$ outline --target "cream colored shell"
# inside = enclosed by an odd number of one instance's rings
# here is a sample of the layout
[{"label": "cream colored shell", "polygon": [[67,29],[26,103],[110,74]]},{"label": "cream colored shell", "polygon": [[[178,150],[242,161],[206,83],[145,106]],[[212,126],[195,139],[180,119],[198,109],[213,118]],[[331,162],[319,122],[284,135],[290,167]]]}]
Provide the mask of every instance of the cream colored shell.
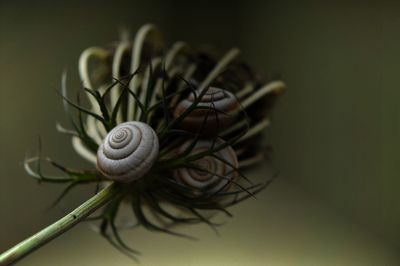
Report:
[{"label": "cream colored shell", "polygon": [[151,168],[157,159],[159,151],[159,143],[157,135],[153,129],[148,125],[141,122],[134,121],[120,124],[110,131],[99,148],[97,154],[97,166],[103,175],[112,180],[123,182],[130,182],[138,179],[144,176]]}]

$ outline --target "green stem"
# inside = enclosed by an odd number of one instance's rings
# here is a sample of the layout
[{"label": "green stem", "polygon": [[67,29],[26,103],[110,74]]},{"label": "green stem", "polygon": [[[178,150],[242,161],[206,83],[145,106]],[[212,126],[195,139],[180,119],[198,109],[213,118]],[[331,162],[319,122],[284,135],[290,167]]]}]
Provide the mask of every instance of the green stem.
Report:
[{"label": "green stem", "polygon": [[112,199],[119,191],[118,187],[116,183],[113,183],[105,188],[88,200],[71,212],[59,220],[40,231],[34,235],[28,238],[6,251],[0,255],[0,266],[10,265],[15,263],[21,259],[47,243],[70,229],[103,205]]}]

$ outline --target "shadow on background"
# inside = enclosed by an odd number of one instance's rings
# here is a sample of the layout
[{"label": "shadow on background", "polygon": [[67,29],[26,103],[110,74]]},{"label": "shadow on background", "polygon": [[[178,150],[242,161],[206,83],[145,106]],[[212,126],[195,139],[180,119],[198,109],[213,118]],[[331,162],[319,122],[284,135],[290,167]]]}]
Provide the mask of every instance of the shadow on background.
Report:
[{"label": "shadow on background", "polygon": [[[400,5],[378,1],[360,4],[355,1],[333,1],[323,4],[316,1],[264,1],[235,4],[227,2],[216,3],[180,1],[169,3],[165,1],[91,1],[83,3],[33,3],[21,1],[0,1],[0,116],[1,120],[0,187],[0,250],[4,250],[62,216],[93,193],[90,187],[74,192],[58,209],[45,210],[63,187],[47,185],[39,186],[26,175],[21,164],[27,151],[36,151],[37,136],[41,134],[44,144],[44,153],[72,167],[89,167],[71,150],[70,139],[55,132],[55,121],[66,122],[61,103],[54,90],[59,88],[61,71],[67,66],[71,84],[78,86],[77,63],[80,52],[88,46],[105,44],[117,38],[120,26],[127,26],[133,33],[142,23],[152,22],[160,26],[168,45],[177,40],[185,40],[195,45],[212,44],[221,52],[233,46],[242,48],[243,56],[262,73],[270,76],[281,75],[290,88],[279,104],[265,138],[274,146],[273,162],[281,172],[281,178],[263,193],[258,201],[249,201],[231,210],[236,214],[221,231],[221,237],[216,237],[201,225],[187,230],[201,238],[199,242],[194,242],[157,235],[139,230],[126,233],[126,239],[144,252],[143,265],[399,265],[397,254],[400,244],[400,183],[398,175],[400,169],[398,157],[400,126],[398,69],[400,40]],[[127,265],[132,263],[83,224],[25,260],[21,265]],[[267,174],[265,165],[248,174],[256,177]]]}]

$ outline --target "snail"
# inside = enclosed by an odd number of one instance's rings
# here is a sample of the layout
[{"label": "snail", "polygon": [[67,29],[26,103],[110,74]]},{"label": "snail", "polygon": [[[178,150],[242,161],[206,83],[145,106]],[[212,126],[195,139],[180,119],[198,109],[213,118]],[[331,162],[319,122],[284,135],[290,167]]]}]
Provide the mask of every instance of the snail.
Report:
[{"label": "snail", "polygon": [[[228,189],[230,184],[237,178],[238,174],[236,170],[238,167],[238,160],[235,152],[231,146],[226,147],[213,153],[214,156],[205,156],[193,162],[196,167],[179,168],[173,171],[173,176],[178,182],[198,191],[206,191],[212,194],[220,191],[224,191]],[[216,146],[225,143],[222,139],[218,139],[215,144],[212,140],[201,140],[196,143],[191,152],[191,154],[197,154],[209,150],[213,147],[213,143]],[[192,142],[188,141],[178,151],[182,152],[190,146]]]},{"label": "snail", "polygon": [[[188,114],[179,124],[179,128],[190,132],[197,133],[208,136],[217,134],[221,130],[226,128],[234,122],[239,109],[239,103],[233,94],[226,90],[215,87],[209,87],[198,103],[197,107],[207,107],[209,108],[195,109]],[[174,117],[177,118],[191,106],[195,100],[195,96],[200,97],[201,91],[197,90],[179,103],[174,110]]]},{"label": "snail", "polygon": [[133,121],[131,122],[126,122],[118,125],[108,133],[103,142],[100,146],[97,153],[97,166],[101,173],[109,179],[121,182],[128,182],[136,180],[144,176],[151,168],[157,159],[159,151],[159,142],[156,132],[148,125],[141,122]]}]

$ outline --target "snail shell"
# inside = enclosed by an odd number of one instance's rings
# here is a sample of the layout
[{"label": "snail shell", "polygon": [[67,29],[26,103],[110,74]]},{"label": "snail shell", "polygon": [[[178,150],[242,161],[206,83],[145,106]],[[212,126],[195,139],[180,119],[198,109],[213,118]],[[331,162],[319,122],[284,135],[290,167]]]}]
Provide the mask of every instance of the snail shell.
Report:
[{"label": "snail shell", "polygon": [[[228,146],[214,153],[216,156],[221,158],[225,161],[220,160],[210,156],[206,156],[193,162],[200,168],[208,170],[206,171],[195,168],[180,168],[174,171],[173,175],[177,181],[196,190],[202,191],[206,191],[210,193],[214,193],[221,190],[222,191],[228,189],[230,184],[238,175],[236,170],[231,167],[233,166],[238,169],[238,162],[236,154],[232,147]],[[209,140],[200,140],[195,146],[191,152],[191,154],[195,154],[209,150],[212,148],[213,142]],[[181,147],[180,152],[182,152],[191,144],[190,140]],[[214,145],[220,145],[224,143],[224,141],[220,139]],[[230,163],[228,164],[224,162],[224,161]]]},{"label": "snail shell", "polygon": [[[197,106],[210,108],[213,110],[205,109],[195,109],[183,119],[179,126],[182,129],[190,132],[197,133],[200,131],[208,112],[207,120],[201,134],[209,136],[218,133],[219,130],[226,128],[234,122],[236,117],[237,112],[239,109],[239,103],[233,94],[226,90],[214,87],[209,87],[207,91],[201,99]],[[194,93],[191,93],[187,99],[185,99],[178,104],[174,111],[174,118],[178,117],[193,104],[195,100]],[[196,95],[199,96],[201,92],[196,90]]]},{"label": "snail shell", "polygon": [[121,182],[129,182],[143,177],[150,169],[156,160],[159,152],[159,145],[158,138],[154,130],[147,124],[135,121],[120,124],[110,131],[99,148],[97,154],[97,166],[101,173],[110,179]]}]

